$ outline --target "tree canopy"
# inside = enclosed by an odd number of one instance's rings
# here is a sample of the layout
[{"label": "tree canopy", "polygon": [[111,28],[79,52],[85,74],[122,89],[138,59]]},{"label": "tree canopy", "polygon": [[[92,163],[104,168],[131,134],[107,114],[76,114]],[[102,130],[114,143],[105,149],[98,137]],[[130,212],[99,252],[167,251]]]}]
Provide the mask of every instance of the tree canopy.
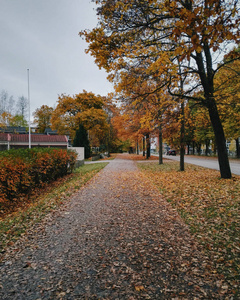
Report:
[{"label": "tree canopy", "polygon": [[72,140],[73,140],[78,129],[80,124],[84,125],[85,130],[89,131],[90,135],[90,139],[92,139],[93,143],[99,143],[104,134],[108,129],[107,119],[107,115],[104,110],[105,98],[90,92],[83,91],[82,93],[77,94],[73,96],[63,95],[59,96],[58,104],[55,110],[53,111],[51,120],[52,128],[58,130],[58,133],[63,134],[69,134]]},{"label": "tree canopy", "polygon": [[[137,1],[133,0],[126,1],[118,0],[96,0],[98,7],[99,25],[91,31],[83,31],[79,34],[84,36],[89,45],[87,52],[89,52],[95,57],[95,61],[100,68],[105,68],[110,74],[109,79],[117,82],[128,72],[141,66],[143,71],[135,78],[139,83],[148,80],[155,80],[156,84],[152,86],[154,92],[165,85],[171,95],[187,99],[191,99],[207,108],[216,139],[221,176],[225,178],[231,178],[231,173],[228,160],[224,133],[214,95],[214,77],[217,72],[225,63],[215,64],[222,62],[224,52],[229,51],[228,44],[234,42],[238,43],[240,34],[239,27],[240,20],[237,0],[191,0],[178,1],[162,0]],[[232,52],[232,60],[237,57],[238,53]],[[184,85],[180,88],[179,83],[184,77]],[[198,90],[202,90],[202,94],[196,94]]]},{"label": "tree canopy", "polygon": [[37,124],[39,134],[40,133],[44,133],[45,129],[51,127],[51,117],[54,109],[53,108],[46,105],[42,105],[41,107],[35,110],[34,115],[34,123]]}]

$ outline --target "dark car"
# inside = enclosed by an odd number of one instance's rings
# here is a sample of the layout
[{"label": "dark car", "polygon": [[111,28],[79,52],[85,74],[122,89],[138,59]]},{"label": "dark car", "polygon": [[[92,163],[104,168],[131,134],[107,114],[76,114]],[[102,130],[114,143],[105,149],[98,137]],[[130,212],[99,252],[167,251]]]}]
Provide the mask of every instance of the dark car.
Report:
[{"label": "dark car", "polygon": [[177,156],[176,155],[176,150],[169,150],[167,153],[167,155]]}]

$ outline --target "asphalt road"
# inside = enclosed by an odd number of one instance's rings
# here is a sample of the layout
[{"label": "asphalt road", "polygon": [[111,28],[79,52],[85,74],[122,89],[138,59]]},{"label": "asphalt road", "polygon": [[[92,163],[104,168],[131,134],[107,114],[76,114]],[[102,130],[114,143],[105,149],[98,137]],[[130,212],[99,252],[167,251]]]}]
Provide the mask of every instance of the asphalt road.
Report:
[{"label": "asphalt road", "polygon": [[[192,164],[197,165],[208,168],[213,169],[219,170],[219,166],[218,161],[216,158],[213,158],[195,157],[185,155],[184,162]],[[236,175],[240,175],[240,161],[234,160],[230,160],[231,172]],[[175,156],[169,156],[165,155],[162,157],[169,159],[175,160],[178,161],[180,160],[180,156],[179,155]]]}]

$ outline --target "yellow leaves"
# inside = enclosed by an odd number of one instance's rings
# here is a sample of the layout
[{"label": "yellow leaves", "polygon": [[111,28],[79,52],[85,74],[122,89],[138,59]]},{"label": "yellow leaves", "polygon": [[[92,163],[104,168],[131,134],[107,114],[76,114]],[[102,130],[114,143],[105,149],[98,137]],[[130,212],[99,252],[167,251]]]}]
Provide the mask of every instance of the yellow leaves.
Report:
[{"label": "yellow leaves", "polygon": [[142,128],[149,130],[151,130],[152,127],[151,122],[153,118],[151,113],[150,111],[146,111],[144,115],[140,118],[140,121],[139,119]]},{"label": "yellow leaves", "polygon": [[239,201],[240,179],[239,177],[229,180],[219,180],[216,171],[212,170],[204,169],[194,166],[187,166],[185,172],[178,172],[179,167],[178,163],[172,162],[166,162],[161,166],[154,164],[141,164],[141,168],[144,172],[146,177],[150,179],[160,190],[162,194],[178,211],[189,226],[191,231],[200,241],[208,255],[211,255],[214,262],[224,275],[237,279],[239,272],[239,259],[240,255],[239,240],[240,219],[239,216]]},{"label": "yellow leaves", "polygon": [[40,133],[44,133],[45,129],[51,126],[51,124],[50,122],[53,110],[53,108],[46,105],[42,105],[41,107],[35,110],[34,115],[34,123],[37,124],[39,134]]},{"label": "yellow leaves", "polygon": [[139,292],[144,290],[144,286],[140,285],[135,285],[135,290]]},{"label": "yellow leaves", "polygon": [[[239,34],[237,33],[238,29],[237,12],[237,8],[232,5],[227,9],[232,10],[232,19],[225,16],[224,5],[220,7],[218,1],[211,1],[205,6],[203,2],[197,1],[188,6],[186,2],[164,0],[166,1],[147,1],[149,5],[143,5],[140,14],[138,5],[134,5],[132,1],[114,1],[106,3],[99,1],[99,4],[102,9],[99,14],[100,21],[99,26],[91,31],[82,31],[79,35],[84,36],[89,45],[88,51],[94,56],[99,67],[104,67],[108,71],[114,71],[118,63],[119,55],[122,55],[129,60],[142,55],[153,55],[156,51],[155,42],[155,38],[161,40],[161,35],[169,37],[180,45],[182,36],[191,38],[195,34],[199,34],[199,40],[210,41],[210,46],[217,50],[217,44],[227,39],[237,40]],[[144,21],[147,13],[154,22],[152,27],[141,26]],[[200,52],[200,44],[194,43],[194,47],[189,47],[190,52],[195,51]],[[135,22],[134,18],[135,14],[139,16],[139,20]],[[143,43],[139,37],[143,37],[147,44]],[[118,30],[118,28],[125,28],[125,30]],[[163,40],[165,45],[166,40],[165,37]],[[159,23],[157,21],[159,15]]]},{"label": "yellow leaves", "polygon": [[[240,61],[237,60],[232,62],[221,68],[217,74],[216,74],[214,82],[216,91],[214,96],[215,96],[218,107],[219,112],[222,119],[225,133],[226,137],[230,139],[237,138],[239,134],[238,131],[240,119],[239,115],[240,83],[240,77],[235,75],[240,72]],[[235,51],[231,51],[225,58],[226,61],[233,58],[237,57],[239,54]]]},{"label": "yellow leaves", "polygon": [[59,133],[65,134],[69,131],[72,139],[73,139],[76,131],[81,121],[86,129],[87,130],[93,130],[95,135],[99,133],[103,136],[103,133],[108,127],[106,119],[107,119],[107,115],[103,109],[106,100],[105,98],[83,90],[83,92],[72,96],[62,95],[59,97],[58,104],[55,110],[53,111],[51,120],[53,128],[58,130]]},{"label": "yellow leaves", "polygon": [[6,112],[2,112],[0,115],[0,127],[6,127],[9,123],[9,122],[13,117],[10,113]]}]

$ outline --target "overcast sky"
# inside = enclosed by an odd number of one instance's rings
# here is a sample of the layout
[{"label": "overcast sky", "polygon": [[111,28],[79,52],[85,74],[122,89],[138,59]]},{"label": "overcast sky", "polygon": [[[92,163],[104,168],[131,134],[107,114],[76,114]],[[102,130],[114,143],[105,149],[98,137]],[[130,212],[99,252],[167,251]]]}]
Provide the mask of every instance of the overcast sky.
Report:
[{"label": "overcast sky", "polygon": [[113,90],[111,84],[107,81],[105,72],[97,67],[94,62],[94,58],[84,52],[87,47],[85,41],[80,38],[78,34],[80,30],[91,29],[97,25],[97,18],[93,3],[89,0],[0,0],[0,37],[1,41],[0,54],[0,91],[5,90],[17,100],[19,96],[23,96],[28,97],[28,77],[27,69],[29,69],[30,105],[31,109],[31,113],[44,104],[50,106],[57,105],[58,95],[64,93],[72,95],[83,91],[83,89],[89,92],[91,91],[96,94],[105,95]]}]

